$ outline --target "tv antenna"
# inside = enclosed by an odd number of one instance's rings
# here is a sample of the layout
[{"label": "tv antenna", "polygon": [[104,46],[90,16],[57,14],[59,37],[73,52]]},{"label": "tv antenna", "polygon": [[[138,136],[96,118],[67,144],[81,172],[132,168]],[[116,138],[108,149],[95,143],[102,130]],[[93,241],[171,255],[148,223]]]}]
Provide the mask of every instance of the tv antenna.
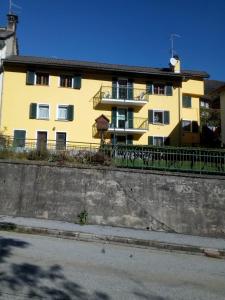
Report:
[{"label": "tv antenna", "polygon": [[172,59],[175,53],[174,46],[174,39],[176,38],[180,38],[182,37],[178,34],[174,33],[170,35],[171,47],[171,55]]},{"label": "tv antenna", "polygon": [[11,14],[15,13],[15,10],[17,10],[21,11],[22,9],[22,7],[16,4],[11,0],[9,0],[9,14]]}]

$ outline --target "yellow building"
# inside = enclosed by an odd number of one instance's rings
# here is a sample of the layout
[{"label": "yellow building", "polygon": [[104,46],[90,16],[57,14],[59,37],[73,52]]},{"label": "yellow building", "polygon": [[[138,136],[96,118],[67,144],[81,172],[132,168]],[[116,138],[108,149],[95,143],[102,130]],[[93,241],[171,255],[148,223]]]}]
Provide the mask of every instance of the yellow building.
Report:
[{"label": "yellow building", "polygon": [[109,127],[104,136],[107,142],[111,142],[131,144],[175,145],[199,145],[199,98],[204,94],[204,78],[209,77],[206,72],[180,70],[180,63],[177,57],[175,65],[167,68],[152,68],[66,60],[46,58],[19,56],[12,56],[4,60],[4,72],[2,98],[2,103],[0,113],[0,129],[3,134],[12,136],[16,139],[35,139],[44,141],[56,140],[62,144],[67,141],[100,142],[100,133],[97,129],[95,120],[102,114],[109,119]]}]

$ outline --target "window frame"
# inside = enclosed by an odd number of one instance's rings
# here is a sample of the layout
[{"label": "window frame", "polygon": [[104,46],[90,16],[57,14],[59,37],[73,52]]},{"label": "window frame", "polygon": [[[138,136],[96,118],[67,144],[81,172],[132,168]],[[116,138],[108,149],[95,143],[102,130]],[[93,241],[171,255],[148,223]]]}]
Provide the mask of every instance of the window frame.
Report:
[{"label": "window frame", "polygon": [[[153,124],[157,124],[164,125],[164,110],[153,110]],[[155,113],[162,113],[162,122],[155,122]]]},{"label": "window frame", "polygon": [[[69,104],[59,104],[57,105],[56,120],[59,121],[69,121],[68,118],[68,114]],[[67,109],[67,118],[66,119],[60,118],[59,117],[59,113],[60,107],[66,107]]]},{"label": "window frame", "polygon": [[[182,97],[182,108],[184,108],[191,109],[192,107],[192,96],[191,95],[183,94]],[[190,98],[190,106],[185,106],[184,103],[184,97],[186,97]]]},{"label": "window frame", "polygon": [[[50,86],[50,74],[46,72],[41,72],[37,71],[39,72],[35,72],[35,76],[34,81],[35,85],[42,86]],[[48,76],[48,84],[38,83],[37,82],[38,73],[39,74]]]},{"label": "window frame", "polygon": [[[68,135],[66,131],[56,131],[55,136],[56,145],[56,150],[66,150],[67,144],[67,135]],[[65,134],[66,140],[65,138],[65,143],[64,147],[60,149],[58,148],[57,147],[58,146],[57,143],[57,134]]]},{"label": "window frame", "polygon": [[[161,83],[153,83],[153,95],[166,95],[166,86],[168,85]],[[160,92],[162,88],[163,86],[163,93]],[[155,89],[157,88],[157,93],[155,93]]]},{"label": "window frame", "polygon": [[[192,120],[182,120],[182,132],[185,133],[192,133]],[[183,123],[184,122],[190,122],[190,131],[184,130]]]},{"label": "window frame", "polygon": [[[74,84],[74,76],[72,75],[66,74],[63,74],[59,75],[59,81],[58,86],[61,88],[73,88]],[[63,86],[61,85],[61,81],[62,77],[70,77],[71,79],[71,86]]]},{"label": "window frame", "polygon": [[[46,103],[37,103],[37,106],[36,119],[41,120],[49,120],[50,118],[50,105]],[[41,118],[40,115],[40,106],[44,106],[48,107],[48,118]]]}]

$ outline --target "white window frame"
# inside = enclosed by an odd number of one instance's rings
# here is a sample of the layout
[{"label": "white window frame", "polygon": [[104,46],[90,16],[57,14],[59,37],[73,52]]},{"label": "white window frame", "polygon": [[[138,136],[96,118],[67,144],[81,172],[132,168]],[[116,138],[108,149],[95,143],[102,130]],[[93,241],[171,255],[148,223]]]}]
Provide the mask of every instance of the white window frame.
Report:
[{"label": "white window frame", "polygon": [[[35,80],[34,78],[35,85],[46,87],[45,86],[47,87],[50,86],[50,74],[47,72],[46,72],[39,71],[35,72]],[[37,84],[37,73],[47,74],[48,76],[48,85],[43,85]]]},{"label": "white window frame", "polygon": [[60,106],[67,107],[67,118],[68,116],[68,110],[69,104],[57,104],[57,105],[56,120],[59,121],[68,121],[68,119],[63,119],[59,118],[59,108]]},{"label": "white window frame", "polygon": [[[165,95],[166,95],[166,84],[162,83],[153,83],[153,95],[160,95],[158,96],[162,95],[160,96]],[[157,93],[155,93],[155,84],[157,86],[158,85],[159,87],[161,84],[164,88],[164,93],[163,94]]]},{"label": "white window frame", "polygon": [[[61,74],[60,76],[59,74],[58,81],[58,87],[63,88],[69,88],[69,89],[73,88],[74,82],[74,76],[73,75],[65,74]],[[70,87],[65,87],[60,85],[61,77],[62,76],[68,76],[72,77],[72,86]]]},{"label": "white window frame", "polygon": [[153,146],[156,146],[155,142],[155,138],[162,138],[163,142],[163,145],[165,145],[165,140],[168,138],[164,136],[160,136],[156,135],[158,136],[153,136]]},{"label": "white window frame", "polygon": [[[40,120],[49,120],[50,118],[50,105],[46,103],[37,103],[37,113],[35,114],[37,114],[36,118]],[[48,118],[40,118],[40,114],[39,109],[40,106],[48,106]]]}]

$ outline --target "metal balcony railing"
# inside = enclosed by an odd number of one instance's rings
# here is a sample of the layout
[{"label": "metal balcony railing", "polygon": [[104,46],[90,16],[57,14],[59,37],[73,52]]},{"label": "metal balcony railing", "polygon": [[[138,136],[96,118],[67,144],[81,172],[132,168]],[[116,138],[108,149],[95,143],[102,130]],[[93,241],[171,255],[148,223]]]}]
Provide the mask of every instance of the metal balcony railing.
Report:
[{"label": "metal balcony railing", "polygon": [[103,102],[106,103],[112,103],[112,101],[117,102],[130,103],[130,104],[143,105],[147,102],[149,101],[149,95],[146,90],[147,89],[140,89],[124,86],[118,86],[120,87],[114,86],[102,86],[100,89],[93,98],[93,104],[95,108],[99,103]]},{"label": "metal balcony railing", "polygon": [[[142,133],[147,131],[148,129],[148,119],[146,118],[136,118],[136,117],[131,119],[121,120],[116,119],[114,120],[109,116],[105,116],[110,120],[108,132],[114,132],[112,131],[123,132],[128,132],[130,131],[136,133]],[[95,123],[92,127],[92,131],[93,137],[97,135],[98,133],[98,131]]]}]

